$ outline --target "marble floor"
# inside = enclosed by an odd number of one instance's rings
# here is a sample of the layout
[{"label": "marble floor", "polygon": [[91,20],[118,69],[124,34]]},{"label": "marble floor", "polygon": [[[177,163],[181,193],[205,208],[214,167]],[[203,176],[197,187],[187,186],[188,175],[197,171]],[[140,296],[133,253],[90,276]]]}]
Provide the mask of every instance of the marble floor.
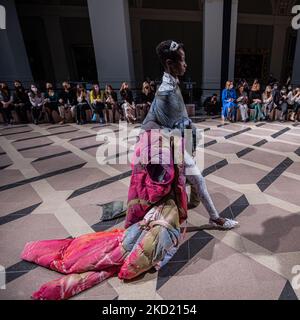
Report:
[{"label": "marble floor", "polygon": [[[223,217],[235,218],[240,224],[239,228],[227,232],[205,228],[209,218],[203,205],[189,212],[187,233],[178,252],[167,265],[158,272],[151,271],[130,282],[123,282],[116,278],[112,278],[97,286],[80,294],[72,299],[148,299],[152,300],[175,299],[300,299],[300,125],[291,123],[238,123],[222,126],[219,119],[208,119],[194,118],[196,126],[204,130],[204,172],[208,188],[216,207]],[[126,133],[125,122],[120,125],[109,125],[104,127],[94,124],[79,126],[75,124],[58,125],[42,124],[38,126],[32,125],[0,126],[0,262],[2,268],[1,279],[6,276],[6,285],[0,289],[0,299],[30,299],[30,295],[46,282],[59,277],[57,273],[20,260],[20,254],[26,242],[44,239],[75,237],[87,233],[123,227],[124,219],[120,218],[110,223],[99,223],[102,213],[101,205],[116,200],[126,201],[131,171],[129,164],[99,164],[99,155],[106,136],[115,135],[117,139],[112,152],[121,156],[125,149]],[[134,144],[134,132],[127,143]],[[138,130],[138,124],[129,128]]]}]

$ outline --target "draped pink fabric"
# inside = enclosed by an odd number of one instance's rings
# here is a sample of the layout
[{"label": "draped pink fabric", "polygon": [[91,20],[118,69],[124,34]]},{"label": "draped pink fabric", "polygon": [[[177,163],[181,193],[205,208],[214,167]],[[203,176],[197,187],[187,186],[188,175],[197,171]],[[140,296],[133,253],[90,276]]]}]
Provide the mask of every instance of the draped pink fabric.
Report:
[{"label": "draped pink fabric", "polygon": [[[177,245],[180,232],[179,223],[186,219],[187,213],[187,199],[183,167],[179,166],[175,169],[173,162],[163,165],[154,165],[146,166],[140,161],[143,148],[148,155],[148,147],[142,143],[150,137],[146,131],[142,136],[142,140],[137,146],[132,166],[133,170],[128,198],[128,207],[126,219],[126,230],[120,229],[83,235],[73,239],[46,240],[27,243],[21,255],[22,259],[56,271],[65,275],[55,280],[48,282],[31,296],[35,299],[57,300],[67,299],[117,274],[120,279],[131,279],[148,270],[162,260],[167,251],[176,244]],[[164,225],[157,225],[153,228],[145,229],[141,223],[150,206],[159,213],[157,220],[165,219],[169,227],[165,229]],[[173,188],[173,199],[166,200],[162,210],[155,204],[169,194]],[[162,157],[169,157],[170,145],[165,145]],[[161,160],[161,154],[159,150],[158,155]]]}]

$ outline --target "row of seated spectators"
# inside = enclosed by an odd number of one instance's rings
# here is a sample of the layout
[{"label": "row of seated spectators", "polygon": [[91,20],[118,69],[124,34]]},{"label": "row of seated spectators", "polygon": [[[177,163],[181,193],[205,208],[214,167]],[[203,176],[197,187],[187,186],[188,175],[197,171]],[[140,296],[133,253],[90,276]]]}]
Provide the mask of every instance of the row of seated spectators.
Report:
[{"label": "row of seated spectators", "polygon": [[300,117],[300,86],[292,87],[292,85],[282,86],[278,82],[268,84],[263,91],[261,90],[261,86],[258,80],[254,80],[252,87],[248,85],[247,81],[243,79],[239,81],[235,88],[233,81],[228,80],[224,89],[222,92],[221,103],[218,100],[217,94],[207,98],[204,103],[205,109],[209,115],[218,114],[221,110],[221,115],[224,123],[227,120],[231,122],[236,122],[239,117],[245,122],[252,120],[255,122],[260,121],[274,121],[277,117],[282,122],[289,120],[292,121],[298,121]]},{"label": "row of seated spectators", "polygon": [[[119,99],[117,92],[113,89],[111,85],[106,85],[105,90],[101,90],[98,83],[94,83],[90,91],[87,91],[84,85],[80,84],[73,88],[70,83],[66,81],[62,83],[62,90],[55,90],[52,83],[47,83],[44,92],[41,92],[35,84],[31,85],[29,90],[25,89],[20,81],[16,80],[14,83],[14,90],[12,94],[6,83],[0,83],[0,113],[5,124],[12,124],[16,122],[27,123],[32,119],[33,123],[37,124],[42,121],[48,121],[54,124],[57,120],[61,125],[68,121],[75,121],[79,124],[83,124],[88,121],[87,116],[90,110],[91,117],[91,121],[98,121],[103,124],[110,122],[115,123],[118,119],[125,120],[130,123],[135,123],[138,119],[143,120],[149,109],[154,98],[156,87],[155,82],[149,82],[145,81],[140,95],[134,99],[133,94],[129,87],[128,83],[123,83],[119,91]],[[13,115],[13,110],[17,116],[17,121]]]}]

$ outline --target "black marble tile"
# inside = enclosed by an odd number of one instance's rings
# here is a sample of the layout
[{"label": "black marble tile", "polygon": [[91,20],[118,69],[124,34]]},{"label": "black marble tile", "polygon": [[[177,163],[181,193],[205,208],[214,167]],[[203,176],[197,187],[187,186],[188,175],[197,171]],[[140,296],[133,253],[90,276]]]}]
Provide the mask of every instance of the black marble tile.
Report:
[{"label": "black marble tile", "polygon": [[237,157],[240,158],[253,151],[254,150],[256,149],[250,148],[246,148],[236,153]]},{"label": "black marble tile", "polygon": [[235,136],[242,134],[251,130],[252,130],[251,128],[248,128],[241,130],[230,134],[225,136],[224,138],[227,139],[229,139]]},{"label": "black marble tile", "polygon": [[224,159],[219,162],[215,164],[215,166],[218,170],[219,169],[227,165],[228,165],[228,161],[225,159]]},{"label": "black marble tile", "polygon": [[210,174],[211,174],[216,171],[225,166],[229,164],[228,163],[226,159],[225,159],[223,160],[222,160],[215,164],[205,169],[204,169],[202,173],[204,177],[205,177]]},{"label": "black marble tile", "polygon": [[289,158],[287,158],[283,161],[277,166],[269,173],[261,179],[261,180],[257,182],[257,185],[262,192],[263,192],[284,172],[287,168],[293,164],[293,161]]},{"label": "black marble tile", "polygon": [[267,124],[265,123],[260,123],[255,126],[257,127],[261,127]]},{"label": "black marble tile", "polygon": [[51,172],[38,176],[28,179],[23,180],[18,182],[2,186],[0,186],[0,192],[10,189],[14,188],[37,181],[54,176],[72,171],[82,168],[86,163],[83,163],[81,164],[63,169]]},{"label": "black marble tile", "polygon": [[5,269],[7,273],[14,272],[27,272],[32,270],[36,268],[37,266],[36,264],[28,262],[24,260],[21,260],[15,264]]},{"label": "black marble tile", "polygon": [[28,129],[28,125],[16,125],[18,126],[14,125],[13,126],[9,126],[1,129],[0,132],[13,129],[18,128],[23,128],[27,127]]},{"label": "black marble tile", "polygon": [[39,203],[34,205],[17,211],[9,214],[0,218],[0,225],[2,225],[13,221],[19,219],[32,213],[41,203]]},{"label": "black marble tile", "polygon": [[245,195],[244,194],[236,200],[230,205],[232,206],[248,206],[249,204],[249,203]]},{"label": "black marble tile", "polygon": [[0,166],[0,170],[3,170],[11,166],[13,163],[10,163],[10,164],[2,166]]},{"label": "black marble tile", "polygon": [[97,133],[93,134],[90,134],[85,136],[79,137],[77,137],[70,139],[70,142],[75,141],[82,140],[88,138],[97,136]]},{"label": "black marble tile", "polygon": [[225,124],[221,124],[217,125],[218,128],[226,126],[230,124],[231,123],[223,123]]},{"label": "black marble tile", "polygon": [[20,139],[13,141],[16,142],[20,142],[25,141],[32,140],[45,137],[54,136],[64,134],[76,132],[79,130],[75,129],[74,130],[64,131],[65,132],[60,132],[49,134],[42,135],[34,137]]},{"label": "black marble tile", "polygon": [[278,300],[299,300],[292,286],[289,281],[287,281],[280,295]]},{"label": "black marble tile", "polygon": [[[179,246],[178,250],[172,259],[172,262],[186,262],[190,259],[189,244],[189,240],[187,240]],[[196,240],[200,241],[199,239]]]},{"label": "black marble tile", "polygon": [[210,141],[204,144],[204,148],[206,148],[217,143],[217,140],[213,140],[211,141]]},{"label": "black marble tile", "polygon": [[75,197],[77,197],[81,195],[91,191],[102,187],[123,179],[128,177],[131,176],[132,170],[128,171],[119,175],[100,181],[76,190],[73,192],[67,200],[69,200]]},{"label": "black marble tile", "polygon": [[24,261],[21,261],[17,263],[16,264],[9,267],[5,270],[6,272],[6,284],[7,284],[22,276],[35,269],[39,266],[38,265]]},{"label": "black marble tile", "polygon": [[196,238],[192,237],[192,238],[188,240],[189,246],[189,259],[191,259],[199,253],[210,241],[214,239],[213,236],[209,235],[205,238]]},{"label": "black marble tile", "polygon": [[259,147],[269,142],[265,139],[264,139],[252,145],[258,147]]},{"label": "black marble tile", "polygon": [[0,136],[5,137],[14,135],[28,133],[28,132],[32,132],[34,130],[25,130],[27,131],[15,132],[11,133],[1,134]]},{"label": "black marble tile", "polygon": [[[210,241],[214,239],[211,235],[207,233],[207,237],[203,237],[199,238],[196,233],[194,236],[187,240],[182,244],[176,253],[169,262],[162,268],[158,272],[157,285],[156,290],[158,290],[169,280],[176,274],[186,266],[192,258],[198,254]],[[181,247],[186,250],[188,250],[188,260],[181,261],[184,259],[187,257],[187,253],[180,250]],[[202,234],[206,231],[200,231]]]},{"label": "black marble tile", "polygon": [[7,284],[26,274],[30,271],[21,271],[19,272],[6,272],[6,284]]},{"label": "black marble tile", "polygon": [[79,149],[83,151],[95,148],[100,146],[104,144],[103,142],[101,143],[100,143],[84,147],[83,147]]},{"label": "black marble tile", "polygon": [[271,137],[276,138],[290,130],[292,130],[288,127],[286,128],[285,128],[271,135]]},{"label": "black marble tile", "polygon": [[220,213],[220,216],[224,218],[232,219],[236,219],[249,205],[249,203],[245,195],[243,195],[240,197],[226,208]]},{"label": "black marble tile", "polygon": [[33,161],[32,163],[37,162],[38,162],[51,159],[54,158],[55,158],[69,154],[73,153],[70,151],[66,151],[59,153],[50,155],[43,157],[41,157]]},{"label": "black marble tile", "polygon": [[295,151],[294,151],[299,157],[300,155],[300,147]]},{"label": "black marble tile", "polygon": [[68,127],[70,127],[70,125],[66,124],[64,125],[55,126],[47,127],[46,130],[51,130],[59,128]]},{"label": "black marble tile", "polygon": [[172,276],[176,275],[176,273],[182,269],[183,269],[186,264],[185,262],[169,262],[169,263],[159,270],[158,273],[157,279],[156,290],[158,290],[172,278]]},{"label": "black marble tile", "polygon": [[39,145],[28,147],[18,149],[19,152],[25,151],[29,150],[36,149],[52,145],[53,144],[55,143],[53,142],[49,142],[51,143],[47,143],[45,144]]}]

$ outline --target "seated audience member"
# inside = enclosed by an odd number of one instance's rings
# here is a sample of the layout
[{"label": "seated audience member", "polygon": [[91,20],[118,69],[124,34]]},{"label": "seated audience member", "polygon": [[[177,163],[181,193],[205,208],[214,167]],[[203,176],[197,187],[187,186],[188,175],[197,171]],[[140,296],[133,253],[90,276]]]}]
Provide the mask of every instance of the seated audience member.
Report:
[{"label": "seated audience member", "polygon": [[136,120],[136,110],[132,92],[129,88],[129,87],[128,83],[124,82],[121,87],[120,92],[120,93],[122,100],[122,109],[123,109],[126,121],[132,124],[134,124]]},{"label": "seated audience member", "polygon": [[2,114],[4,123],[7,124],[13,124],[12,110],[13,96],[12,96],[7,84],[5,83],[0,83],[0,113]]},{"label": "seated audience member", "polygon": [[63,125],[66,121],[66,117],[69,112],[73,113],[72,114],[73,120],[75,117],[75,111],[77,103],[76,91],[75,90],[71,88],[71,86],[69,82],[66,81],[62,83],[63,89],[59,96],[59,112],[62,119],[63,120],[59,123]]},{"label": "seated audience member", "polygon": [[34,124],[36,124],[37,125],[41,119],[43,104],[44,106],[44,97],[42,93],[40,92],[35,84],[32,84],[30,89],[29,96],[31,107],[32,116]]},{"label": "seated audience member", "polygon": [[274,107],[277,107],[279,104],[280,92],[278,83],[276,83],[273,85],[272,92],[273,99],[274,105]]},{"label": "seated audience member", "polygon": [[254,122],[260,121],[265,119],[265,117],[262,111],[262,97],[260,89],[260,85],[257,79],[255,79],[253,84],[251,88],[250,95],[250,108],[255,110],[254,118]]},{"label": "seated audience member", "polygon": [[101,124],[105,124],[105,119],[104,115],[105,107],[104,98],[104,94],[100,89],[100,87],[98,83],[95,83],[90,93],[90,100],[91,106],[93,110],[93,114],[92,121],[94,121],[95,122],[97,118],[97,115],[99,115],[99,120]]},{"label": "seated audience member", "polygon": [[28,123],[28,120],[27,111],[30,110],[30,104],[28,94],[25,90],[22,84],[19,80],[15,80],[14,85],[15,91],[13,95],[13,105],[16,112],[21,123]]},{"label": "seated audience member", "polygon": [[293,100],[294,104],[293,111],[291,117],[291,121],[295,121],[297,120],[299,115],[298,114],[300,110],[300,87],[297,87],[293,92],[293,97],[291,99]]},{"label": "seated audience member", "polygon": [[226,119],[230,120],[231,122],[236,121],[236,110],[237,106],[235,100],[236,102],[236,92],[234,88],[233,83],[232,81],[227,81],[225,87],[225,88],[222,92],[222,122],[224,123]]},{"label": "seated audience member", "polygon": [[155,82],[156,81],[150,81],[149,86],[150,84],[151,93],[152,91],[153,97],[155,95],[157,90],[157,86]]},{"label": "seated audience member", "polygon": [[238,88],[238,97],[236,101],[241,114],[241,117],[243,122],[247,122],[248,120],[248,95],[246,91],[244,90],[244,86],[242,85],[241,84]]},{"label": "seated audience member", "polygon": [[[120,115],[122,115],[122,110],[121,112],[118,103],[117,93],[113,90],[112,86],[108,84],[105,89],[104,97],[107,108],[107,112],[108,110],[112,110],[112,114],[113,120],[112,118],[113,123],[116,123],[116,117],[115,119],[116,112],[119,112]],[[109,119],[109,111],[107,114],[107,118]]]},{"label": "seated audience member", "polygon": [[208,115],[217,115],[219,112],[220,105],[217,96],[217,94],[213,94],[213,95],[206,98],[203,103],[204,109]]},{"label": "seated audience member", "polygon": [[294,98],[293,100],[294,94],[295,91],[294,91],[291,85],[289,85],[287,91],[287,97],[288,109],[292,110],[292,112],[291,116],[292,118],[295,102]]},{"label": "seated audience member", "polygon": [[277,109],[281,110],[280,121],[281,122],[283,122],[287,120],[288,108],[288,100],[287,89],[284,87],[283,87],[280,92],[279,103],[277,107]]},{"label": "seated audience member", "polygon": [[58,96],[57,92],[55,92],[52,84],[50,83],[46,83],[46,92],[44,96],[44,104],[45,110],[48,115],[48,116],[50,123],[54,124],[55,122],[53,118],[53,111],[57,112],[59,115],[58,106]]},{"label": "seated audience member", "polygon": [[87,94],[86,90],[82,84],[78,84],[77,87],[77,92],[76,96],[77,96],[76,115],[77,120],[76,122],[81,125],[86,123],[87,122],[86,111],[90,108],[88,102],[87,98]]},{"label": "seated audience member", "polygon": [[143,84],[142,88],[142,92],[141,92],[139,108],[137,106],[137,112],[141,112],[141,110],[143,114],[143,118],[146,116],[149,110],[154,99],[155,94],[152,90],[149,83],[146,80]]},{"label": "seated audience member", "polygon": [[263,112],[267,121],[272,120],[272,115],[274,107],[274,104],[272,92],[272,87],[269,85],[268,85],[265,90],[262,96]]}]

